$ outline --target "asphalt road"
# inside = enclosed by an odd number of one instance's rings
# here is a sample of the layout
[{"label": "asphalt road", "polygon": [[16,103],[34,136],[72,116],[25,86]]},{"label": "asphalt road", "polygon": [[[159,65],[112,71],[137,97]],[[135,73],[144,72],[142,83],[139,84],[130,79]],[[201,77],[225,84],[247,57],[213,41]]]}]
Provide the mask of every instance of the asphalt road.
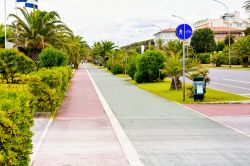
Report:
[{"label": "asphalt road", "polygon": [[208,85],[208,87],[215,89],[222,90],[227,92],[231,92],[237,94],[250,97],[250,70],[238,70],[220,69],[209,69],[209,77],[211,78],[211,82]]}]

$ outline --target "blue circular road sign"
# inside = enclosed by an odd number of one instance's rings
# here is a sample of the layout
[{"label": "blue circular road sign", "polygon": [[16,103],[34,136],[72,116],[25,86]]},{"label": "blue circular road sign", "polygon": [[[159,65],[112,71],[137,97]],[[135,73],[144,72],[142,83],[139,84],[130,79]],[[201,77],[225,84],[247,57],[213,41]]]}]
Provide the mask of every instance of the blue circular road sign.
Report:
[{"label": "blue circular road sign", "polygon": [[184,40],[185,40],[191,37],[192,35],[192,29],[190,25],[186,24],[183,24],[179,25],[176,29],[176,35],[179,39]]}]

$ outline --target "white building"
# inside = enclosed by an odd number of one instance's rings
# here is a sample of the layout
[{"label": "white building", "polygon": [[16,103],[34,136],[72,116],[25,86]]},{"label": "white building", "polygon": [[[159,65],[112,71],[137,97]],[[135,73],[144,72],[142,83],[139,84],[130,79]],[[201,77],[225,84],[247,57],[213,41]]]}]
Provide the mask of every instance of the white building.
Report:
[{"label": "white building", "polygon": [[234,28],[242,30],[244,30],[248,27],[250,27],[250,19],[248,18],[240,18],[240,12],[236,11],[235,12],[226,14],[222,16],[218,19],[208,19],[200,20],[194,23],[194,30],[204,28],[222,27],[228,27],[228,23],[230,28]]},{"label": "white building", "polygon": [[168,29],[163,30],[155,34],[154,35],[155,40],[159,39],[163,39],[166,43],[167,42],[171,40],[179,40],[178,37],[177,37],[175,32],[176,30],[172,28],[168,28]]}]

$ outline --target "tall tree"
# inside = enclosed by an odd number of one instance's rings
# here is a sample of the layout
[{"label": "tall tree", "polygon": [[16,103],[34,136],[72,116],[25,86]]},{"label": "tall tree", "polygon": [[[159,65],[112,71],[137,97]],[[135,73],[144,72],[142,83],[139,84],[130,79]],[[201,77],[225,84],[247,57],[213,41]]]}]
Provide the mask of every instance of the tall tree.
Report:
[{"label": "tall tree", "polygon": [[214,35],[213,31],[209,28],[205,28],[203,29],[199,29],[196,31],[194,33],[191,39],[191,45],[195,51],[196,53],[200,53],[211,52],[215,50],[216,48],[216,44],[214,39]]},{"label": "tall tree", "polygon": [[69,56],[70,63],[73,64],[75,69],[77,69],[79,65],[81,57],[82,56],[83,56],[86,46],[87,48],[88,46],[86,42],[87,41],[84,41],[82,37],[77,36],[73,36],[68,38],[67,37],[66,44],[65,46],[64,44],[64,49],[63,49]]},{"label": "tall tree", "polygon": [[240,58],[242,62],[243,66],[244,67],[248,67],[248,63],[249,63],[248,59],[250,58],[250,36],[245,36],[247,37],[242,37],[237,39],[237,43],[236,41],[232,46],[232,54],[235,56]]},{"label": "tall tree", "polygon": [[245,1],[243,8],[245,8],[246,12],[250,13],[250,0],[246,0],[248,1]]},{"label": "tall tree", "polygon": [[61,21],[58,13],[54,11],[49,12],[37,10],[30,12],[25,8],[17,8],[23,14],[20,17],[14,14],[11,14],[8,16],[15,19],[10,27],[17,30],[17,35],[13,41],[15,43],[15,47],[19,48],[19,50],[23,52],[34,60],[36,61],[40,52],[44,48],[48,47],[49,45],[53,45],[62,43],[64,37],[72,35],[72,31]]},{"label": "tall tree", "polygon": [[[229,36],[227,35],[224,40],[225,45],[229,46]],[[235,40],[235,36],[230,35],[230,45],[232,45],[233,44]]]},{"label": "tall tree", "polygon": [[[0,48],[4,48],[5,46],[5,32],[4,25],[2,24],[0,24]],[[12,38],[13,34],[13,32],[12,28],[8,27],[7,28],[7,39]]]},{"label": "tall tree", "polygon": [[95,41],[93,48],[93,52],[97,57],[98,60],[98,57],[101,58],[102,64],[105,65],[106,65],[107,59],[108,61],[109,54],[111,54],[112,50],[114,50],[116,47],[114,43],[115,42],[109,41],[108,41],[104,40],[106,41],[96,42]]},{"label": "tall tree", "polygon": [[246,30],[244,32],[245,36],[250,36],[250,27],[246,28]]}]

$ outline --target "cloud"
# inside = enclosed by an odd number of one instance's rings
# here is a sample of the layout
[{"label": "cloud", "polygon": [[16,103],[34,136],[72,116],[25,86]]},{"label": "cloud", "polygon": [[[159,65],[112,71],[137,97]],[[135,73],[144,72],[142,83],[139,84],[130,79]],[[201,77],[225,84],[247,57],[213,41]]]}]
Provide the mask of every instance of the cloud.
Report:
[{"label": "cloud", "polygon": [[[42,10],[46,10],[50,11],[54,10],[58,12],[65,23],[78,35],[83,36],[91,45],[94,41],[98,41],[106,39],[126,44],[129,41],[143,40],[149,38],[161,28],[150,26],[152,25],[156,25],[163,28],[174,27],[183,22],[182,20],[171,17],[172,14],[178,15],[186,18],[190,24],[197,20],[207,18],[217,18],[226,12],[222,5],[216,3],[211,0],[191,0],[187,1],[181,0],[109,0],[71,0],[73,1],[65,0],[39,0],[39,8]],[[243,4],[245,0],[220,0],[228,4],[230,11],[234,11],[236,10],[241,11],[241,15],[245,17],[247,16],[242,8]],[[15,13],[14,8],[15,5],[14,0],[8,1],[8,13]],[[3,12],[4,10],[3,5],[0,5],[0,22],[4,22]],[[135,37],[128,37],[133,36]]]}]

